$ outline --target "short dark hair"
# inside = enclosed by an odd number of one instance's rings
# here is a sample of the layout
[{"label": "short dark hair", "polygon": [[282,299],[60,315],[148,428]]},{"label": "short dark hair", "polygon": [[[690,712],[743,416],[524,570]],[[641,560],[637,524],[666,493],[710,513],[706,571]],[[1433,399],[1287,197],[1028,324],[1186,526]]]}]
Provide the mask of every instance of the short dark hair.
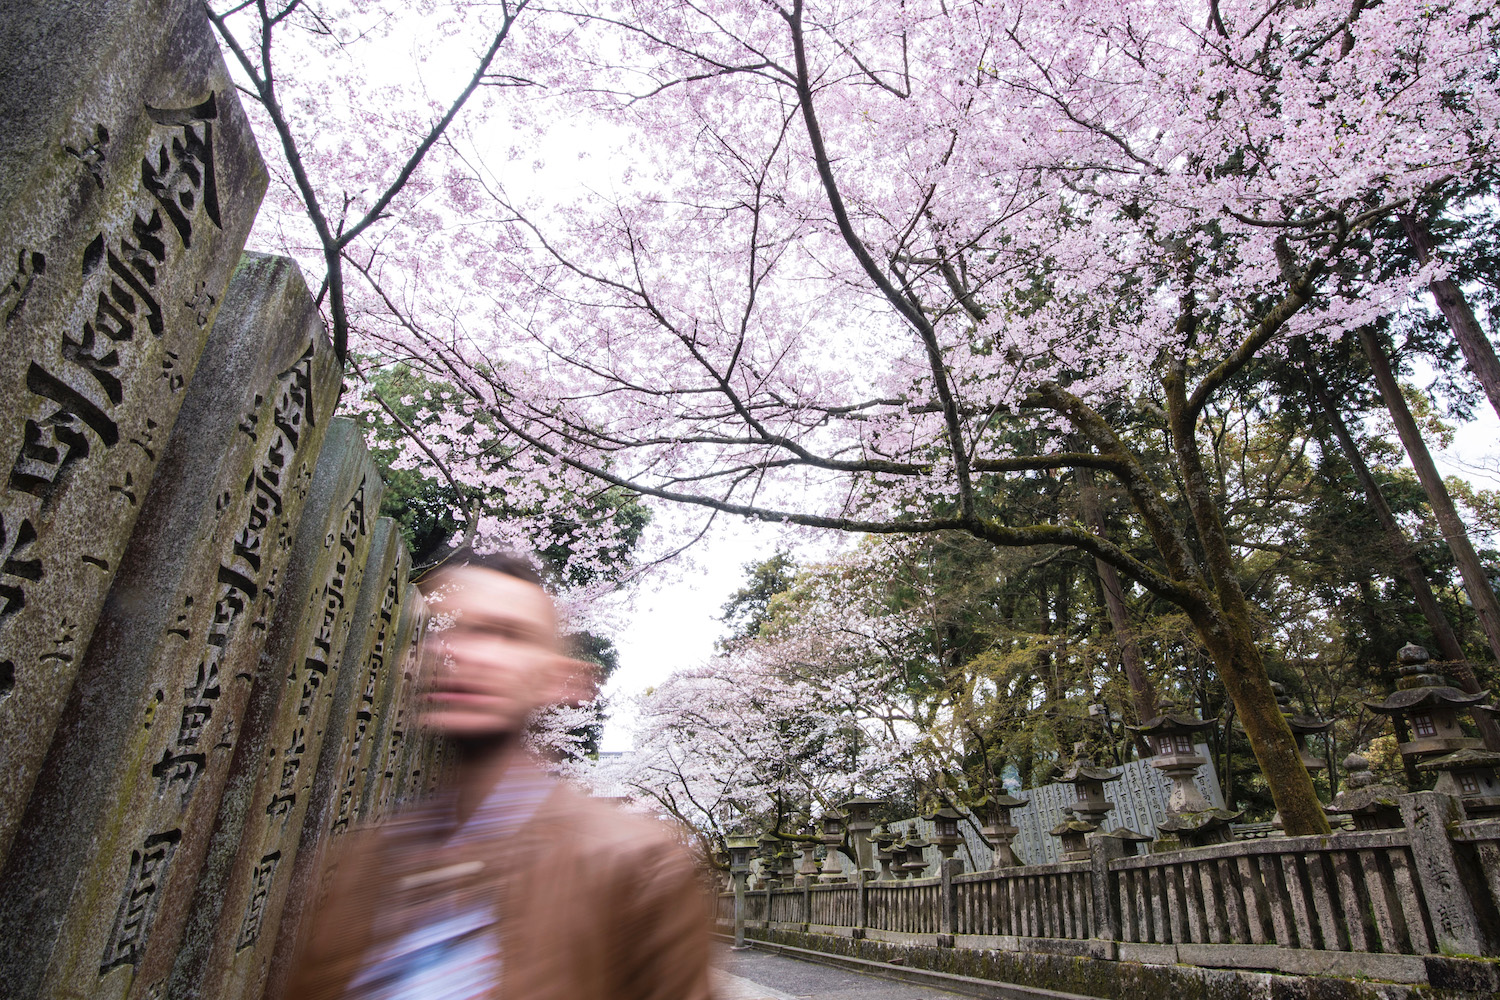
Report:
[{"label": "short dark hair", "polygon": [[426,592],[436,585],[446,573],[464,567],[482,568],[521,580],[546,590],[545,580],[528,558],[514,552],[500,551],[485,553],[477,552],[469,543],[454,550],[426,569],[414,581],[420,589]]}]

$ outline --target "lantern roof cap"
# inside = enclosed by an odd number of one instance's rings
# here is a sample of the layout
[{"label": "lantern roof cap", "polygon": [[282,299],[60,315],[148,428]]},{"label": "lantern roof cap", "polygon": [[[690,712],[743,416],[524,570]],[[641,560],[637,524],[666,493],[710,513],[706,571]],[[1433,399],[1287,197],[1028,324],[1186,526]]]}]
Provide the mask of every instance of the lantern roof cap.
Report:
[{"label": "lantern roof cap", "polygon": [[1488,690],[1470,694],[1452,686],[1424,686],[1397,690],[1380,700],[1364,700],[1363,705],[1372,711],[1382,714],[1390,714],[1422,708],[1456,709],[1474,707],[1490,695]]},{"label": "lantern roof cap", "polygon": [[1426,760],[1416,765],[1419,770],[1455,770],[1465,768],[1494,767],[1500,766],[1500,753],[1474,748],[1463,748],[1436,758]]},{"label": "lantern roof cap", "polygon": [[885,800],[877,799],[864,796],[856,796],[839,804],[839,808],[847,810],[851,806],[857,805],[875,807],[882,806],[887,804]]},{"label": "lantern roof cap", "polygon": [[974,803],[976,807],[992,805],[1008,808],[1015,808],[1026,805],[1030,801],[1029,798],[1022,798],[1011,795],[1008,791],[1003,790],[999,793],[987,793]]},{"label": "lantern roof cap", "polygon": [[1103,768],[1095,766],[1089,757],[1080,757],[1075,760],[1070,768],[1058,780],[1062,783],[1076,784],[1095,781],[1106,782],[1113,780],[1118,777],[1121,772],[1108,768]]},{"label": "lantern roof cap", "polygon": [[1393,786],[1385,784],[1372,784],[1366,786],[1341,790],[1329,805],[1324,807],[1325,812],[1332,814],[1360,814],[1372,812],[1381,807],[1397,807],[1401,790]]},{"label": "lantern roof cap", "polygon": [[1193,713],[1168,711],[1165,705],[1158,715],[1135,726],[1125,727],[1145,735],[1152,735],[1182,731],[1194,732],[1212,728],[1216,723],[1211,720],[1204,720]]},{"label": "lantern roof cap", "polygon": [[1066,811],[1063,820],[1049,831],[1052,835],[1057,836],[1070,832],[1087,833],[1097,831],[1100,826],[1079,819],[1070,811]]},{"label": "lantern roof cap", "polygon": [[1296,714],[1286,717],[1289,728],[1295,733],[1309,734],[1328,731],[1334,724],[1334,720],[1326,720],[1307,715]]},{"label": "lantern roof cap", "polygon": [[1139,833],[1123,826],[1120,826],[1109,832],[1104,835],[1126,842],[1148,842],[1154,839],[1149,835]]},{"label": "lantern roof cap", "polygon": [[963,819],[965,814],[955,809],[950,805],[945,805],[923,816],[925,820],[932,821],[938,818],[957,820]]},{"label": "lantern roof cap", "polygon": [[1242,811],[1232,811],[1220,808],[1212,808],[1198,812],[1169,814],[1158,826],[1158,831],[1175,832],[1193,832],[1230,823],[1242,815]]},{"label": "lantern roof cap", "polygon": [[756,838],[740,836],[742,837],[729,837],[726,841],[726,846],[731,849],[740,848],[753,848],[757,846],[758,842]]}]

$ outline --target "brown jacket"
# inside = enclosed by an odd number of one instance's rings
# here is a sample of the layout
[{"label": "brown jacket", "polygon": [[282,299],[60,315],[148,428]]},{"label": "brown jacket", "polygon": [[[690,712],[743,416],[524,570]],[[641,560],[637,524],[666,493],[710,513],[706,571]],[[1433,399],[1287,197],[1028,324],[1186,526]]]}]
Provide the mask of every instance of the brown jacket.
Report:
[{"label": "brown jacket", "polygon": [[311,919],[284,1000],[344,1000],[346,987],[376,947],[400,932],[404,897],[436,870],[458,873],[441,881],[441,891],[493,901],[498,916],[502,981],[497,997],[548,1000],[705,1000],[710,996],[708,911],[689,860],[660,825],[558,785],[519,831],[501,840],[437,850],[433,832],[417,823],[399,821],[363,835],[344,855],[325,903]]}]

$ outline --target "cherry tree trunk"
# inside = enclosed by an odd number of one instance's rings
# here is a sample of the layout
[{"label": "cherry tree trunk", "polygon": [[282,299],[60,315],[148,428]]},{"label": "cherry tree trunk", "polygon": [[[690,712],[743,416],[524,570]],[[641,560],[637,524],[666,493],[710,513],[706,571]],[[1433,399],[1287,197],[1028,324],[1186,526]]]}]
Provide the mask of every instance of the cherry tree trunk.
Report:
[{"label": "cherry tree trunk", "polygon": [[[1450,278],[1432,280],[1428,287],[1436,303],[1448,322],[1471,370],[1481,384],[1496,413],[1500,416],[1500,361],[1458,284]],[[1425,226],[1409,213],[1402,213],[1399,218],[1421,264],[1426,265],[1431,259],[1432,243]]]},{"label": "cherry tree trunk", "polygon": [[1328,834],[1331,828],[1310,776],[1301,759],[1294,737],[1275,697],[1254,632],[1254,615],[1238,579],[1237,564],[1196,440],[1196,415],[1188,406],[1182,367],[1176,367],[1165,381],[1172,446],[1182,479],[1183,488],[1213,591],[1205,589],[1200,602],[1184,608],[1199,633],[1232,702],[1272,796],[1288,836]]},{"label": "cherry tree trunk", "polygon": [[1468,596],[1475,609],[1494,655],[1500,661],[1500,603],[1489,583],[1488,578],[1403,396],[1388,358],[1372,330],[1363,327],[1358,337],[1373,370],[1377,384],[1410,460],[1427,495],[1440,529],[1459,567]]},{"label": "cherry tree trunk", "polygon": [[1287,836],[1330,833],[1328,820],[1286,720],[1272,690],[1259,649],[1251,632],[1250,619],[1231,614],[1223,616],[1225,627],[1198,628],[1208,641],[1208,647],[1273,797]]}]

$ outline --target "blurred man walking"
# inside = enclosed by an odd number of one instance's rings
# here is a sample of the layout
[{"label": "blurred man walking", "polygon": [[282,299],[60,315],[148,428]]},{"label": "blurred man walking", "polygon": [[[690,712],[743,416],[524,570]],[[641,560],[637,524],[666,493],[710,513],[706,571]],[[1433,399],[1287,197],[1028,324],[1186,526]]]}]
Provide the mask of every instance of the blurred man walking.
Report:
[{"label": "blurred man walking", "polygon": [[459,998],[603,1000],[706,1000],[709,994],[707,914],[689,860],[661,825],[587,798],[545,774],[522,747],[522,733],[533,710],[578,696],[577,664],[560,653],[554,607],[532,568],[518,558],[461,551],[421,582],[434,613],[452,623],[433,637],[420,696],[421,724],[450,741],[459,761],[448,787],[386,827],[366,833],[346,852],[325,905],[315,915],[288,988],[287,1000],[455,1000]]}]

